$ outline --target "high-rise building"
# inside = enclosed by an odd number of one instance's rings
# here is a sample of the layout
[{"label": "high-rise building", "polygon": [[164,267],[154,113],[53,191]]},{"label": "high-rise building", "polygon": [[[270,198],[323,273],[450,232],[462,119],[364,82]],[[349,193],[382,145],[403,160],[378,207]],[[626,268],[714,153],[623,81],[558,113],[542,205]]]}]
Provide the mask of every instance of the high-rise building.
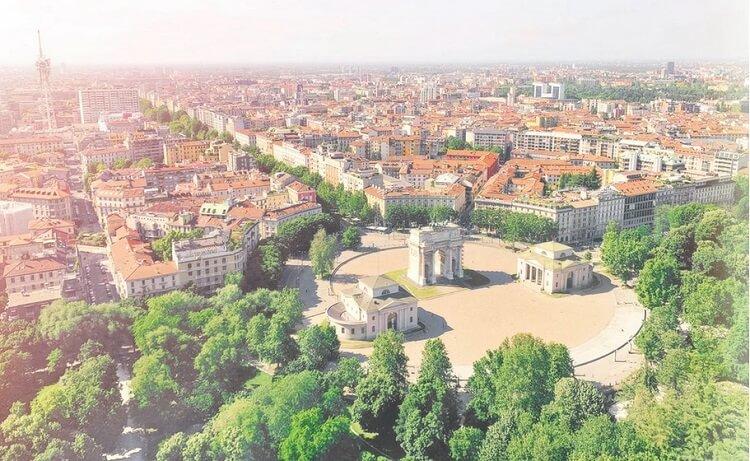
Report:
[{"label": "high-rise building", "polygon": [[533,97],[538,98],[552,99],[559,100],[565,99],[565,87],[563,83],[555,83],[535,82],[533,85]]},{"label": "high-rise building", "polygon": [[675,74],[675,63],[671,61],[666,63],[665,70],[666,75],[670,75],[671,76]]},{"label": "high-rise building", "polygon": [[81,123],[94,123],[98,121],[99,117],[103,114],[128,112],[134,113],[139,111],[139,98],[137,89],[131,88],[92,88],[79,90],[79,105],[80,119]]},{"label": "high-rise building", "polygon": [[429,83],[424,85],[421,89],[419,99],[420,103],[424,104],[437,99],[438,94],[437,87],[435,83]]}]

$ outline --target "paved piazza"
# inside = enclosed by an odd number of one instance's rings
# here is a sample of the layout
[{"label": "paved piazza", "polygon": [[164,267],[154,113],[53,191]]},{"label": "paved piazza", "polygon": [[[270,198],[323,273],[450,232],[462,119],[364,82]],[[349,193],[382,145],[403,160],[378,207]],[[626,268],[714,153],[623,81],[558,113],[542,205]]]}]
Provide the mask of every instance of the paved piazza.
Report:
[{"label": "paved piazza", "polygon": [[[643,310],[635,304],[632,290],[616,287],[600,274],[598,286],[571,294],[551,295],[541,293],[514,281],[512,277],[516,266],[516,253],[491,244],[466,241],[464,247],[464,268],[478,271],[490,279],[489,285],[473,289],[463,289],[434,298],[419,301],[420,308],[420,320],[427,328],[423,331],[409,334],[405,345],[412,371],[418,368],[424,342],[429,338],[440,337],[446,345],[457,375],[464,381],[471,375],[473,362],[501,344],[504,339],[517,333],[526,332],[545,340],[563,343],[569,347],[575,365],[595,363],[624,345],[639,330],[643,317]],[[359,277],[382,274],[404,268],[408,263],[407,248],[400,247],[377,251],[359,256],[353,252],[346,252],[338,259],[344,262],[335,275],[330,286],[326,283],[318,283],[316,306],[310,305],[307,315],[310,321],[322,321],[326,315],[320,315],[329,302],[335,302],[335,293],[345,286],[355,284]],[[343,351],[366,356],[371,350],[367,343],[345,344],[341,345]],[[586,377],[610,384],[619,381],[616,376],[598,377],[596,372]],[[385,242],[391,246],[400,244],[391,237]],[[589,365],[579,371],[598,369]],[[381,242],[374,242],[379,248]]]}]

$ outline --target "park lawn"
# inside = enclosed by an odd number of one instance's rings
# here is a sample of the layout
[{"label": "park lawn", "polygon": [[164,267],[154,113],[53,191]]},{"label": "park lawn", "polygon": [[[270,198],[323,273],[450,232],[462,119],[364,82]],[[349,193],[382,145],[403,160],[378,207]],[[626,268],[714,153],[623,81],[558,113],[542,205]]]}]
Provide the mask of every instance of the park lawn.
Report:
[{"label": "park lawn", "polygon": [[254,389],[272,383],[272,376],[269,374],[258,369],[255,376],[247,380],[244,385],[244,389]]},{"label": "park lawn", "polygon": [[343,339],[339,341],[341,346],[347,349],[359,349],[368,348],[372,347],[372,342],[365,340],[351,340]]},{"label": "park lawn", "polygon": [[409,280],[406,275],[407,269],[394,270],[383,275],[388,278],[398,283],[413,296],[418,299],[427,299],[439,296],[446,293],[438,287],[440,286],[432,285],[421,287]]},{"label": "park lawn", "polygon": [[374,432],[367,432],[361,427],[360,423],[356,421],[351,421],[350,429],[353,433],[366,440],[371,440],[378,436],[378,433]]}]

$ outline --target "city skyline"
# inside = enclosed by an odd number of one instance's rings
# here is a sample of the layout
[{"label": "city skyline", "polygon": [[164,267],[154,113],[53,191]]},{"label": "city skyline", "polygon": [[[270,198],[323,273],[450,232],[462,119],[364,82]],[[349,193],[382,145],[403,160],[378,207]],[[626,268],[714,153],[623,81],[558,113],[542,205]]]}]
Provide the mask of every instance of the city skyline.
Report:
[{"label": "city skyline", "polygon": [[214,3],[210,8],[197,2],[130,2],[126,5],[105,5],[88,0],[77,2],[75,11],[55,2],[14,2],[0,21],[0,37],[13,45],[0,50],[0,66],[26,66],[36,54],[36,29],[41,29],[46,53],[58,64],[77,66],[98,65],[280,65],[292,63],[323,64],[349,63],[372,64],[502,63],[557,62],[644,62],[670,60],[695,61],[723,61],[746,60],[748,52],[747,3],[738,0],[724,0],[717,3],[664,1],[654,5],[643,1],[598,3],[590,1],[564,2],[541,1],[531,5],[511,5],[480,1],[469,2],[460,9],[444,2],[411,2],[407,5],[390,2],[363,5],[330,0],[317,3],[314,8],[301,2],[285,5]]}]

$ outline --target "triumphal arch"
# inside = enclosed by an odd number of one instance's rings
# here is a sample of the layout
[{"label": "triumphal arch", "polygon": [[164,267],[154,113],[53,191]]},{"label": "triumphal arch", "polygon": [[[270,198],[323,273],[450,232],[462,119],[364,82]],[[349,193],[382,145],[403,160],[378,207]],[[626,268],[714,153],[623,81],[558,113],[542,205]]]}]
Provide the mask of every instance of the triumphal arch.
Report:
[{"label": "triumphal arch", "polygon": [[409,262],[407,277],[415,283],[421,286],[437,283],[439,278],[450,280],[458,279],[463,277],[463,239],[460,227],[454,224],[449,224],[443,227],[425,227],[418,229],[412,229],[408,240],[409,254]]}]

